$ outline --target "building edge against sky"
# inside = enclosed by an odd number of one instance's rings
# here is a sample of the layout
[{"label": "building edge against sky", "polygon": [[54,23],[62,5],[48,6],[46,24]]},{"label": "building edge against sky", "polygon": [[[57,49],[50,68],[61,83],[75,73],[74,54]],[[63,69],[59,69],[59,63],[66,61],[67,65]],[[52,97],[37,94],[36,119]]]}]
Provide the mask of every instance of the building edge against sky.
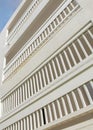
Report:
[{"label": "building edge against sky", "polygon": [[0,34],[0,88],[1,110],[0,126],[0,130],[64,130],[93,130],[93,12],[93,0],[28,0],[24,0],[20,5],[3,30]]}]

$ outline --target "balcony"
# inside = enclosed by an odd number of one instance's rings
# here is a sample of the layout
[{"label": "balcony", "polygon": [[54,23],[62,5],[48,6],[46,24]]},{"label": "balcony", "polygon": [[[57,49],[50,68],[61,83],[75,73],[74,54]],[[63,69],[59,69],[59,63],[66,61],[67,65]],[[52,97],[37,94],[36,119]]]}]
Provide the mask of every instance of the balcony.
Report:
[{"label": "balcony", "polygon": [[58,98],[47,104],[40,108],[38,108],[35,112],[33,109],[33,112],[23,118],[12,124],[3,129],[4,130],[8,129],[8,128],[22,129],[24,128],[26,130],[28,129],[33,130],[41,130],[54,129],[50,127],[56,127],[56,130],[58,125],[58,128],[60,123],[60,129],[63,128],[61,129],[68,127],[67,125],[63,125],[63,124],[67,124],[67,120],[68,122],[69,120],[73,122],[74,125],[76,120],[80,121],[77,119],[83,120],[83,118],[81,117],[87,116],[89,114],[93,113],[93,80],[92,80],[83,84],[75,89],[73,89],[69,88],[68,92],[64,92],[64,94]]},{"label": "balcony", "polygon": [[33,0],[29,7],[27,9],[26,8],[24,13],[18,21],[17,20],[14,26],[13,28],[12,26],[12,28],[9,32],[7,39],[7,44],[9,45],[9,49],[8,50],[15,44],[25,31],[31,24],[44,7],[48,2],[48,0],[42,1],[44,0]]},{"label": "balcony", "polygon": [[55,31],[69,18],[69,16],[73,14],[79,7],[78,3],[74,0],[65,0],[67,1],[63,1],[62,3],[55,11],[47,20],[37,31],[25,44],[20,50],[9,62],[6,66],[4,70],[4,80],[8,78],[13,72],[15,72],[18,67],[23,64],[24,61],[30,57],[28,56],[31,56],[34,52],[36,50],[41,46],[48,40],[50,36],[52,36]]},{"label": "balcony", "polygon": [[[67,76],[78,70],[78,74],[80,69],[80,72],[83,65],[84,66],[85,66],[85,69],[89,67],[93,57],[93,43],[92,45],[93,37],[93,27],[91,22],[90,21],[87,25],[74,36],[65,44],[54,54],[46,61],[42,64],[36,70],[23,80],[7,94],[3,97],[2,101],[3,107],[3,115],[7,115],[12,111],[13,111],[21,105],[23,106],[23,105],[26,101],[31,100],[37,95],[43,91],[44,91],[49,88],[53,89],[54,85],[55,84],[59,81],[63,81],[65,78],[67,81]],[[84,67],[82,68],[84,69]],[[83,69],[82,71],[84,71]]]}]

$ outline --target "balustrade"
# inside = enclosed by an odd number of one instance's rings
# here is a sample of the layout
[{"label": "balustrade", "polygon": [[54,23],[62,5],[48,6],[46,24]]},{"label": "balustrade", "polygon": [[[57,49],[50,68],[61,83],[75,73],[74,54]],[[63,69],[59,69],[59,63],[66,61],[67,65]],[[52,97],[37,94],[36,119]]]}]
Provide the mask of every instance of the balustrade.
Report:
[{"label": "balustrade", "polygon": [[[47,22],[48,23],[44,25],[46,26],[42,28],[45,28],[42,32],[40,31],[41,32],[40,35],[38,31],[38,33],[39,35],[28,41],[26,44],[28,45],[24,47],[26,48],[22,48],[13,58],[6,66],[4,70],[4,80],[10,76],[25,60],[31,55],[32,55],[35,50],[39,48],[38,47],[42,45],[46,39],[48,39],[50,35],[52,35],[55,30],[71,15],[79,6],[75,0],[68,0],[63,4],[65,5],[61,7],[63,8],[60,8],[58,12]],[[66,9],[69,9],[70,10],[69,13],[66,13]],[[91,37],[91,30],[90,33],[88,33]],[[65,16],[62,15],[65,13]],[[41,30],[43,29],[39,29]]]},{"label": "balustrade", "polygon": [[16,130],[23,130],[23,126],[24,128],[24,130],[33,130],[42,128],[43,126],[55,121],[59,120],[57,119],[63,119],[60,121],[64,121],[64,117],[68,116],[70,113],[70,117],[72,117],[72,115],[76,112],[83,110],[90,105],[93,105],[93,80],[89,81],[88,82],[83,84],[77,88],[73,90],[68,92],[67,94],[63,95],[57,99],[52,102],[50,102],[50,103],[34,112],[20,120],[11,125],[6,128],[2,129],[5,130],[14,130],[14,125]]},{"label": "balustrade", "polygon": [[[93,34],[93,26],[90,26],[82,33],[76,36],[75,37],[71,42],[65,43],[57,54],[49,60],[45,62],[43,66],[41,64],[41,68],[39,67],[36,72],[30,75],[28,79],[24,80],[20,85],[7,96],[2,100],[3,106],[3,114],[7,114],[7,113],[15,108],[24,102],[28,99],[32,97],[36,94],[41,91],[46,87],[48,86],[56,80],[60,78],[60,77],[64,77],[65,73],[68,71],[73,71],[74,67],[79,66],[77,65],[82,64],[83,61],[87,59],[92,55],[93,55],[93,37],[91,37]],[[77,90],[80,98],[82,99],[83,107],[86,107],[86,104],[82,95],[82,93],[79,88]],[[70,100],[68,95],[66,95],[67,101],[68,99],[69,104],[71,104]],[[83,89],[84,87],[85,93],[86,91],[88,96],[88,90],[84,85]],[[75,101],[76,99],[75,95],[72,91],[72,94],[74,98]],[[88,98],[91,102],[92,100],[90,96],[89,95]],[[64,106],[65,108],[64,100],[65,99],[62,99]],[[91,38],[92,42],[89,42],[89,38]],[[70,105],[70,108],[72,112],[72,106]],[[91,31],[91,35],[87,32]],[[86,35],[87,33],[90,37],[87,37]],[[76,101],[77,107],[78,105]],[[14,102],[11,101],[14,100]],[[86,36],[86,40],[85,38]],[[86,41],[87,39],[87,43]],[[78,107],[77,108],[78,110]]]},{"label": "balustrade", "polygon": [[11,31],[8,36],[7,42],[9,43],[18,32],[24,24],[25,22],[28,18],[29,17],[30,17],[33,12],[40,3],[41,0],[33,0],[31,6],[27,9],[26,13],[24,13],[20,19],[18,21],[14,27]]}]

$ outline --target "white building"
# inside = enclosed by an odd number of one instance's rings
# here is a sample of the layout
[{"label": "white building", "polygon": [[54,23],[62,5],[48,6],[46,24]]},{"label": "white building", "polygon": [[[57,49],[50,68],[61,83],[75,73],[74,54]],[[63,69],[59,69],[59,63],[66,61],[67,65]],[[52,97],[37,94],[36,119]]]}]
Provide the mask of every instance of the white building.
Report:
[{"label": "white building", "polygon": [[89,130],[93,130],[93,0],[23,0],[3,30],[0,35],[0,91],[1,107],[0,130]]}]

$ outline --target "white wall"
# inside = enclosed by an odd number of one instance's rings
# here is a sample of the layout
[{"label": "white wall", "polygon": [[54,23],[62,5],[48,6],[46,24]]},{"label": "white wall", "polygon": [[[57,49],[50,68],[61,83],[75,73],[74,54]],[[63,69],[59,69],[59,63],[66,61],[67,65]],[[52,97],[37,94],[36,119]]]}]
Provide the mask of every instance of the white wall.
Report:
[{"label": "white wall", "polygon": [[[2,76],[3,68],[3,64],[4,62],[3,63],[4,59],[4,48],[5,44],[6,40],[5,42],[6,38],[5,40],[6,34],[6,29],[4,29],[0,34],[0,89],[2,85]],[[1,115],[1,100],[0,102],[0,117]]]}]

